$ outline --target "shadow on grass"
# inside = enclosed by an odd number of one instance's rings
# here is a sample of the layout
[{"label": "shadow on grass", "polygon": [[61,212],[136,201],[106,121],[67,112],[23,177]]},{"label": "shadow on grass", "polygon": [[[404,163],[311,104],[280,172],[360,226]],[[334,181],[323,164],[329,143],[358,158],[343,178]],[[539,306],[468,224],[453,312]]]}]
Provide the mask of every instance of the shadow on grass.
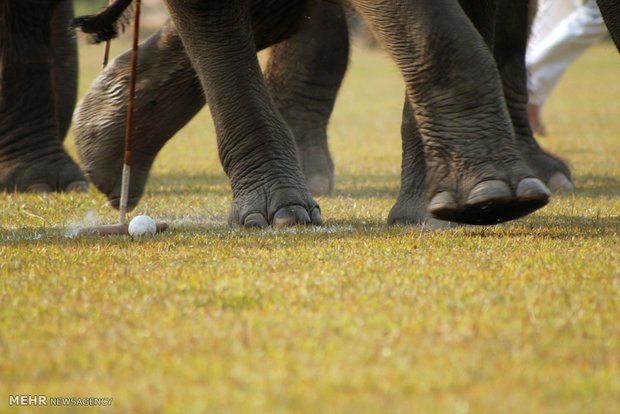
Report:
[{"label": "shadow on grass", "polygon": [[620,178],[607,175],[583,174],[576,177],[576,190],[573,194],[577,197],[591,197],[620,195]]},{"label": "shadow on grass", "polygon": [[[198,194],[202,193],[221,196],[229,196],[231,193],[229,180],[224,173],[218,174],[207,173],[195,174],[186,174],[173,173],[153,175],[150,179],[147,191],[148,195],[157,196]],[[360,199],[369,198],[392,198],[396,201],[400,185],[399,178],[392,173],[374,173],[360,174],[347,173],[337,175],[335,188],[332,194],[324,197],[328,198],[345,197]]]},{"label": "shadow on grass", "polygon": [[206,194],[222,196],[227,196],[231,194],[229,180],[225,174],[209,174],[205,173],[199,174],[180,174],[163,174],[153,175],[150,180],[149,186],[147,191],[149,195],[158,196],[201,194]]},{"label": "shadow on grass", "polygon": [[615,216],[609,217],[591,217],[560,215],[538,215],[500,225],[494,226],[466,227],[461,229],[464,235],[480,237],[517,237],[532,236],[555,240],[563,240],[586,239],[618,235],[620,228],[620,217]]},{"label": "shadow on grass", "polygon": [[400,177],[391,172],[384,172],[362,173],[357,172],[355,173],[348,173],[336,174],[336,181],[334,191],[331,197],[370,198],[393,198],[396,202],[400,186]]},{"label": "shadow on grass", "polygon": [[225,222],[204,220],[201,224],[170,223],[170,228],[163,234],[147,239],[132,240],[129,236],[111,236],[105,237],[89,236],[71,238],[67,228],[23,227],[12,229],[0,228],[0,244],[9,247],[18,247],[40,245],[82,247],[106,245],[111,247],[147,243],[159,244],[172,243],[177,247],[187,244],[198,245],[214,238],[233,238],[242,243],[254,244],[260,241],[272,243],[275,239],[285,243],[306,242],[310,239],[314,243],[318,243],[322,240],[343,240],[365,238],[386,238],[413,235],[423,238],[427,237],[500,238],[504,239],[530,237],[558,240],[589,239],[619,235],[620,217],[588,217],[561,215],[546,216],[538,215],[530,218],[495,226],[465,226],[447,229],[436,229],[411,226],[388,227],[386,223],[380,220],[329,220],[320,226],[295,226],[279,228],[249,229],[228,226]]}]

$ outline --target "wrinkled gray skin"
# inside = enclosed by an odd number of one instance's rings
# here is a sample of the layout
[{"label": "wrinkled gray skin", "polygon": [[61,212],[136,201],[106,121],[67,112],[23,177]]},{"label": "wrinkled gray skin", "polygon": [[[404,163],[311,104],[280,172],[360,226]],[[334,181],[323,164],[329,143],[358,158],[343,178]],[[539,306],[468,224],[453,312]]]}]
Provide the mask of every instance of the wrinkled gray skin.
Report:
[{"label": "wrinkled gray skin", "polygon": [[[4,2],[0,8],[0,18],[4,22],[0,30],[0,65],[2,69],[0,103],[0,190],[21,191],[85,190],[86,184],[76,165],[67,155],[59,144],[66,134],[75,99],[77,67],[75,42],[65,29],[72,14],[72,6],[69,0],[44,1],[40,0],[26,0],[18,2]],[[333,185],[333,173],[325,141],[310,139],[321,134],[306,134],[306,138],[297,139],[299,146],[305,142],[315,155],[307,158],[303,170],[306,174],[314,166],[315,180],[309,179],[310,188],[320,194]],[[620,32],[620,9],[616,0],[598,0],[599,7],[617,45]]]},{"label": "wrinkled gray skin", "polygon": [[[333,187],[333,165],[327,149],[326,125],[346,67],[348,56],[348,32],[343,12],[340,7],[323,3],[305,5],[301,2],[255,1],[252,8],[255,48],[259,50],[274,45],[266,74],[273,101],[287,124],[280,124],[296,136],[298,152],[294,144],[289,150],[294,155],[299,154],[299,159],[289,168],[294,175],[288,179],[300,180],[298,163],[302,165],[306,180],[317,193],[328,193]],[[138,203],[155,156],[169,138],[188,122],[205,103],[201,85],[174,26],[167,23],[162,30],[140,45],[135,125],[133,140],[131,189],[129,199],[130,206]],[[86,174],[97,187],[108,196],[113,206],[119,206],[120,178],[116,173],[122,162],[122,141],[127,101],[127,72],[131,57],[129,52],[114,60],[85,96],[75,115],[76,143]],[[241,203],[234,204],[230,222],[239,224],[238,213]],[[320,213],[317,207],[308,212],[319,222]],[[276,151],[272,151],[277,165],[287,157],[278,155]],[[314,27],[323,27],[319,38],[315,38]],[[312,17],[313,25],[304,25],[305,16]],[[316,204],[307,193],[305,203]],[[291,21],[284,25],[280,21],[283,17]],[[221,153],[225,169],[228,161]],[[280,191],[286,198],[288,192]],[[284,166],[278,165],[274,172]]]},{"label": "wrinkled gray skin", "polygon": [[[390,216],[390,222],[421,222],[430,215],[443,220],[482,224],[508,220],[531,212],[547,202],[548,192],[535,173],[523,160],[512,123],[506,105],[511,106],[511,84],[501,85],[498,72],[514,70],[515,63],[509,59],[496,65],[483,39],[455,1],[436,2],[377,2],[355,1],[351,4],[367,21],[400,68],[407,85],[407,96],[413,110],[406,105],[403,132],[403,184],[399,198]],[[229,222],[249,226],[320,221],[319,209],[309,194],[296,163],[293,136],[280,114],[295,128],[301,114],[314,112],[304,107],[307,92],[317,90],[315,81],[322,79],[311,71],[304,71],[292,81],[281,73],[296,73],[295,66],[271,76],[271,69],[286,65],[277,64],[279,57],[286,56],[286,43],[277,48],[264,81],[255,58],[263,27],[274,41],[272,24],[258,24],[268,16],[276,22],[296,22],[313,13],[319,23],[321,14],[311,2],[263,2],[250,8],[245,2],[219,3],[195,3],[168,1],[169,9],[207,96],[216,125],[221,161],[231,181],[234,199]],[[105,73],[83,102],[76,116],[80,152],[89,178],[118,205],[119,179],[110,180],[110,166],[120,159],[120,145],[104,145],[119,154],[102,157],[95,130],[89,129],[88,119],[108,105],[101,100],[112,82]],[[500,5],[493,1],[469,3],[464,1],[463,5],[489,45],[493,45],[497,14],[523,10],[522,40],[525,46],[529,1],[523,1],[519,10],[496,10]],[[130,204],[136,204],[154,156],[171,133],[153,145],[136,145],[144,159],[134,180]],[[145,54],[168,68],[166,42],[159,38]],[[543,160],[542,170],[557,161],[540,150],[530,133],[526,138],[531,151]],[[325,146],[316,151],[325,161],[326,190],[333,184],[333,167]],[[339,79],[324,88],[334,93],[317,92],[317,96],[330,96],[327,112],[316,117],[326,119],[320,125],[323,130],[339,83]],[[559,162],[550,176],[560,172],[567,182],[571,173]],[[297,142],[324,142],[324,132]],[[173,29],[169,27],[160,36],[168,40]],[[323,41],[318,43],[318,50],[332,50]],[[296,99],[295,79],[301,86]],[[201,28],[198,35],[186,27]],[[267,84],[271,86],[274,98],[268,94]],[[225,40],[232,50],[220,46]],[[174,88],[185,91],[190,84]],[[162,100],[148,99],[154,105]],[[306,153],[300,150],[302,164]],[[289,98],[281,91],[292,91]],[[283,59],[291,65],[297,60]],[[114,63],[109,70],[119,71]],[[331,24],[339,26],[337,18]]]},{"label": "wrinkled gray skin", "polygon": [[597,0],[597,4],[600,10],[609,32],[619,52],[620,52],[620,2],[617,0]]},{"label": "wrinkled gray skin", "polygon": [[[333,187],[333,164],[327,148],[326,126],[348,61],[348,33],[343,11],[337,6],[321,3],[315,9],[307,10],[313,21],[313,25],[278,25],[276,10],[282,9],[278,2],[255,2],[262,6],[253,8],[254,38],[258,51],[277,43],[273,48],[266,72],[267,83],[276,106],[296,138],[299,160],[310,188],[317,194],[327,194]],[[157,33],[140,45],[134,124],[130,205],[136,205],[141,195],[154,157],[167,141],[205,105],[204,93],[174,25],[169,22]],[[75,130],[79,153],[86,173],[102,192],[108,195],[113,206],[118,206],[120,178],[116,173],[117,167],[121,169],[127,105],[128,73],[131,55],[129,51],[114,60],[94,83],[81,102],[75,116]]]},{"label": "wrinkled gray skin", "polygon": [[72,0],[18,0],[20,1],[0,1],[0,191],[28,191],[43,192],[76,190],[85,192],[88,183],[79,168],[62,147],[62,142],[69,128],[77,94],[77,45],[72,33],[68,29],[73,13]]},{"label": "wrinkled gray skin", "polygon": [[[431,215],[440,219],[471,223],[495,223],[526,214],[547,203],[548,191],[538,179],[570,187],[570,173],[562,162],[543,152],[532,137],[525,114],[525,73],[523,63],[530,1],[471,1],[460,2],[478,31],[454,1],[411,5],[400,2],[351,2],[365,18],[400,67],[408,87],[403,120],[403,168],[401,193],[389,217],[390,223],[421,223]],[[214,43],[212,51],[192,33],[183,33],[187,24],[202,26],[209,15],[196,19],[207,5],[195,4],[191,7],[171,1],[169,7],[207,94],[216,123],[221,158],[232,183],[235,198],[229,219],[232,224],[257,225],[319,221],[318,208],[298,181],[291,135],[282,118],[289,124],[297,143],[299,159],[310,187],[317,193],[329,192],[333,185],[333,167],[327,148],[325,128],[346,63],[348,39],[340,7],[300,2],[286,2],[288,10],[276,1],[253,3],[251,10],[242,2],[233,3],[239,8],[217,5],[218,12],[232,13],[228,18],[247,22],[227,29],[211,20],[209,37],[244,43],[245,52],[226,53]],[[133,174],[130,204],[135,205],[141,195],[153,158],[163,145],[204,103],[197,92],[172,100],[161,99],[171,91],[197,91],[197,81],[179,50],[179,41],[171,25],[140,47],[146,73],[139,72],[138,113],[145,113],[135,131],[143,144],[136,144],[139,174]],[[120,168],[124,85],[118,75],[126,73],[128,55],[119,57],[95,84],[85,98],[76,116],[78,147],[89,178],[117,205],[120,185]],[[293,16],[300,11],[313,23],[275,48],[263,82],[255,62],[255,50],[283,39],[274,35],[273,24],[265,20],[267,15],[274,21],[297,22]],[[251,101],[257,108],[239,107],[246,90],[261,92]],[[239,73],[238,67],[255,69],[244,89],[232,78],[245,78],[248,72]],[[255,44],[247,44],[249,24],[251,18]],[[497,67],[483,41],[496,50]],[[262,158],[273,160],[272,168],[265,168]],[[436,14],[436,6],[449,13]],[[232,123],[233,114],[243,114]],[[384,27],[385,20],[397,23]],[[514,16],[503,22],[501,16]],[[266,94],[268,85],[273,98]]]}]

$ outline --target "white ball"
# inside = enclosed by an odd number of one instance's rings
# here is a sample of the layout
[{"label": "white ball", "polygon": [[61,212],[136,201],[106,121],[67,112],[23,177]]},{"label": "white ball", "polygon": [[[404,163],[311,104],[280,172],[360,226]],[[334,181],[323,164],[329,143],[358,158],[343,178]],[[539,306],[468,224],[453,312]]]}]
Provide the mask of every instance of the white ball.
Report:
[{"label": "white ball", "polygon": [[135,236],[154,235],[156,232],[156,224],[154,220],[150,217],[145,215],[138,215],[131,220],[128,227],[128,231],[131,236]]}]

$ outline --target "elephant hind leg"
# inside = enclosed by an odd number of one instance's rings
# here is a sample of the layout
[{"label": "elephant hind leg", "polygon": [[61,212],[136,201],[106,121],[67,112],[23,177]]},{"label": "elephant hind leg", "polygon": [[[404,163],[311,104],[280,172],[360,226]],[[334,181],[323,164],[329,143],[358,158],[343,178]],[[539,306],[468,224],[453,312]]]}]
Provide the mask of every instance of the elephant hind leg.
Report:
[{"label": "elephant hind leg", "polygon": [[575,187],[573,183],[571,173],[566,163],[559,158],[543,150],[539,145],[533,135],[527,112],[528,95],[526,83],[527,72],[525,62],[525,55],[529,30],[532,2],[528,0],[500,0],[496,30],[496,37],[494,51],[495,58],[501,78],[505,98],[515,132],[516,140],[520,152],[537,177],[546,184],[552,191],[573,191]]},{"label": "elephant hind leg", "polygon": [[[0,58],[1,81],[0,108],[0,190],[14,192],[35,191],[42,192],[65,191],[87,191],[87,183],[79,168],[62,147],[61,141],[67,129],[74,103],[71,99],[74,93],[75,81],[70,79],[75,73],[71,71],[71,63],[68,67],[58,64],[58,60],[74,61],[77,50],[69,45],[65,48],[67,56],[59,57],[52,39],[53,30],[63,23],[68,24],[71,12],[70,1],[66,0],[58,3],[52,2],[44,6],[27,1],[12,2],[0,8]],[[68,85],[55,84],[52,80],[68,79]],[[64,94],[59,94],[59,89],[63,89]]]},{"label": "elephant hind leg", "polygon": [[421,135],[415,119],[413,109],[407,95],[405,99],[401,128],[402,146],[401,185],[397,201],[389,213],[388,220],[388,225],[418,225],[425,224],[430,218],[428,214],[425,198],[426,166],[424,155],[424,147]]},{"label": "elephant hind leg", "polygon": [[[206,104],[200,85],[174,25],[167,23],[163,28],[139,45],[140,64],[137,69],[138,79],[134,109],[132,144],[132,170],[128,201],[128,207],[135,207],[143,194],[150,170],[156,156],[168,140],[190,120]],[[121,178],[125,140],[129,84],[128,74],[130,69],[131,51],[127,51],[113,60],[91,86],[79,104],[74,117],[74,133],[79,157],[89,180],[106,195],[112,207],[119,208],[122,176]]]},{"label": "elephant hind leg", "polygon": [[327,136],[327,125],[348,63],[349,47],[348,31],[344,12],[341,6],[319,3],[311,11],[310,17],[300,31],[291,38],[272,47],[270,60],[266,70],[266,80],[277,109],[292,130],[296,143],[298,159],[312,195],[328,195],[334,187],[334,167],[328,147]]}]

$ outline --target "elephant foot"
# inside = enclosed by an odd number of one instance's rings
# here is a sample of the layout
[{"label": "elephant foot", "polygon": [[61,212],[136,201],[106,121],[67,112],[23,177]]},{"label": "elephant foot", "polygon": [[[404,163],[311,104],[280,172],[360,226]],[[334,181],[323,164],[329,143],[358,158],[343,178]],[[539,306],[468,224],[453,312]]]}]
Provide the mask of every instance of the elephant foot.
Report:
[{"label": "elephant foot", "polygon": [[[193,68],[186,54],[174,25],[169,22],[159,31],[139,45],[140,63],[138,67],[133,119],[132,154],[128,207],[135,207],[143,194],[151,166],[157,154],[169,139],[188,122],[205,105],[204,94]],[[129,95],[129,76],[131,60],[131,51],[127,51],[113,60],[91,86],[83,97],[75,111],[73,128],[79,157],[89,180],[107,197],[112,207],[118,208],[120,195]]]},{"label": "elephant foot", "polygon": [[422,197],[416,198],[406,198],[400,197],[390,211],[387,222],[389,226],[410,226],[429,227],[438,229],[454,227],[455,223],[435,219],[430,217],[428,213],[427,208],[422,199]]},{"label": "elephant foot", "polygon": [[566,164],[558,158],[546,152],[540,148],[530,148],[526,147],[522,150],[522,154],[528,165],[534,172],[537,177],[546,184],[549,189],[554,192],[571,192],[575,190],[575,186],[572,180],[571,172]]},{"label": "elephant foot", "polygon": [[[110,205],[115,209],[119,209],[125,146],[127,84],[116,79],[117,72],[122,72],[116,67],[125,62],[122,56],[116,59],[94,83],[81,101],[75,111],[73,128],[78,155],[86,177],[96,188],[106,196]],[[134,133],[132,139],[132,153],[128,202],[128,210],[134,208],[138,203],[143,193],[153,161],[159,149],[166,142],[161,136],[166,130],[160,126],[158,134],[144,127],[146,117],[143,113],[142,106],[138,106],[138,110],[134,110]],[[151,123],[156,124],[163,117],[156,113]],[[114,95],[113,91],[118,92],[119,98]]]},{"label": "elephant foot", "polygon": [[297,148],[298,157],[306,182],[311,194],[315,196],[327,195],[331,193],[334,187],[335,178],[334,177],[334,165],[330,155],[329,150],[325,147],[304,145],[298,141]]},{"label": "elephant foot", "polygon": [[501,180],[490,180],[481,182],[476,185],[463,198],[451,191],[441,191],[433,196],[428,206],[431,216],[440,220],[447,220],[461,223],[483,225],[495,224],[515,219],[531,213],[547,204],[549,200],[550,193],[546,186],[539,180],[535,178],[524,178],[518,182],[514,190],[505,182]]},{"label": "elephant foot", "polygon": [[[110,113],[94,105],[88,94],[78,107],[74,120],[74,134],[79,158],[85,174],[89,181],[101,192],[106,196],[110,205],[115,209],[119,209],[124,158],[125,136],[124,130],[125,120],[123,114]],[[132,148],[132,153],[128,199],[128,207],[130,211],[138,204],[143,194],[148,177],[150,169],[157,153],[158,147],[148,152],[149,144],[141,135],[136,134]],[[100,120],[106,118],[106,123]]]},{"label": "elephant foot", "polygon": [[557,172],[550,177],[547,184],[550,189],[555,192],[573,192],[575,189],[575,185],[565,174],[561,172]]},{"label": "elephant foot", "polygon": [[[550,197],[550,192],[544,183],[533,172],[512,142],[507,141],[496,143],[495,152],[483,147],[475,148],[476,141],[472,142],[472,147],[463,147],[451,153],[445,151],[445,147],[440,147],[443,151],[438,151],[433,147],[429,147],[426,156],[426,175],[425,188],[428,214],[435,219],[473,225],[491,225],[523,217],[546,205]],[[480,154],[489,154],[482,159]]]},{"label": "elephant foot", "polygon": [[[111,207],[118,210],[120,207],[120,198],[122,183],[123,159],[123,146],[120,142],[115,151],[110,146],[100,147],[102,149],[97,153],[82,151],[80,153],[80,159],[84,167],[84,171],[89,181],[100,191],[106,196]],[[143,194],[149,174],[155,155],[145,154],[136,151],[132,151],[132,162],[130,170],[129,189],[127,203],[128,211],[132,211],[138,204]]]},{"label": "elephant foot", "polygon": [[272,181],[270,184],[255,190],[235,196],[231,210],[229,214],[228,221],[231,226],[241,226],[251,228],[263,228],[271,225],[278,226],[318,224],[322,222],[320,209],[305,188]]},{"label": "elephant foot", "polygon": [[[35,158],[30,154],[26,157],[15,159],[0,157],[0,190],[11,192],[30,192],[47,193],[64,191],[69,192],[88,192],[88,184],[79,167],[64,150],[54,136],[53,142],[49,142],[50,150],[43,155]],[[40,153],[41,147],[35,150]]]}]

